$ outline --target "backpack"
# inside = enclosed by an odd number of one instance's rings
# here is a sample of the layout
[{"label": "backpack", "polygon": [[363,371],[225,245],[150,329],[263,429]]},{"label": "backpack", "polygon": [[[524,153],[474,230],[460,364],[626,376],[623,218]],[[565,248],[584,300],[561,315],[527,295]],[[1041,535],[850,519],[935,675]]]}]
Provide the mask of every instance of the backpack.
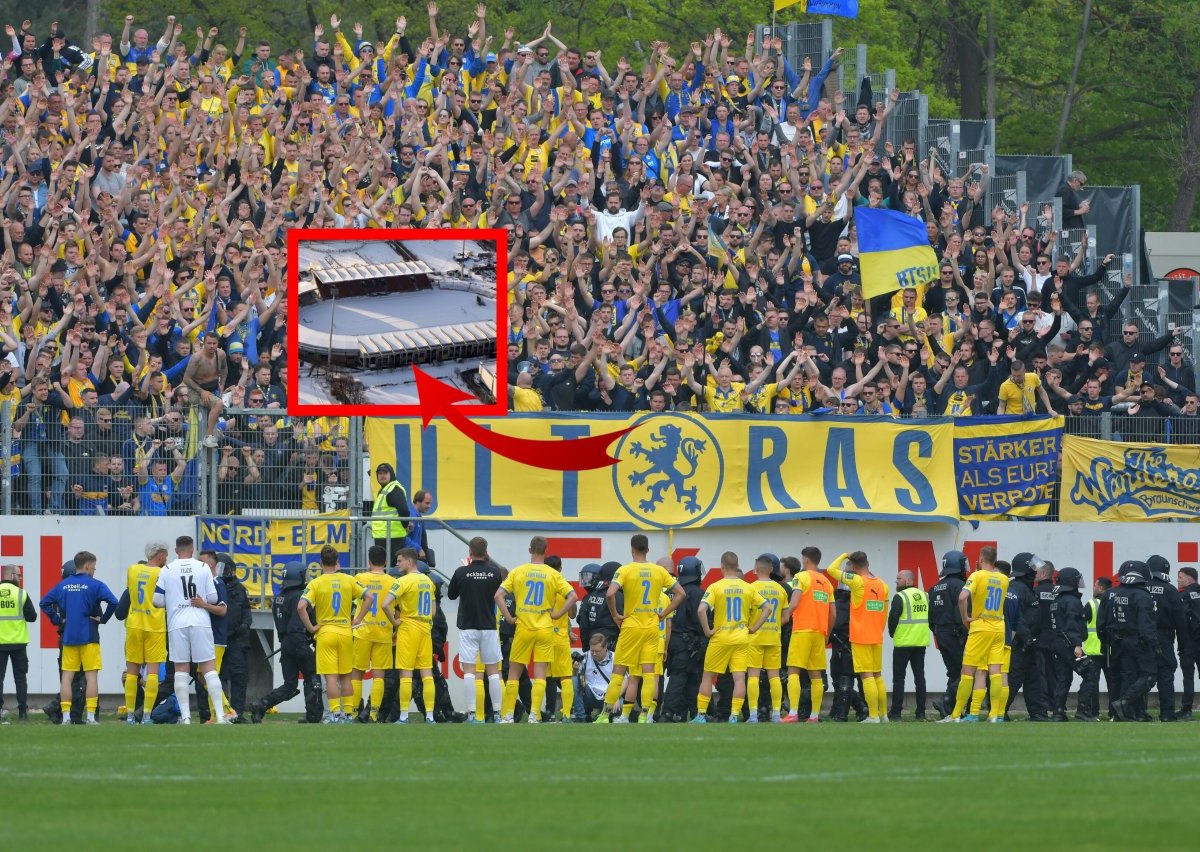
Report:
[{"label": "backpack", "polygon": [[176,724],[182,716],[177,697],[173,694],[156,706],[151,713],[151,720],[155,725],[164,724]]}]

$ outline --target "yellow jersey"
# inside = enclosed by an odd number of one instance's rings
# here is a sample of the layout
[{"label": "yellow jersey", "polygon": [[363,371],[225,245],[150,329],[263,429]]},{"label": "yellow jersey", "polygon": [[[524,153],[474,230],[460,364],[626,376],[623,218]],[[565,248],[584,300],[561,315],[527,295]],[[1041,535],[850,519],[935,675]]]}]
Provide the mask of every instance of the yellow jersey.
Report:
[{"label": "yellow jersey", "polygon": [[154,606],[152,599],[158,576],[162,568],[141,563],[136,563],[127,569],[127,586],[130,599],[129,613],[125,623],[127,629],[137,629],[145,631],[164,633],[166,629],[165,609]]},{"label": "yellow jersey", "polygon": [[[750,643],[756,646],[781,646],[781,624],[780,617],[787,605],[789,596],[780,584],[772,580],[757,580],[751,585],[762,597],[771,610],[759,630],[751,636]],[[757,618],[757,611],[753,611],[751,615],[750,623]]]},{"label": "yellow jersey", "polygon": [[724,390],[714,384],[704,387],[704,397],[710,411],[724,413],[735,413],[743,410],[743,400],[742,395],[746,385],[741,382],[731,382],[728,390]]},{"label": "yellow jersey", "polygon": [[1002,632],[1004,628],[1004,607],[1010,577],[998,571],[988,570],[976,570],[967,580],[964,588],[970,595],[970,612],[972,619],[969,629],[970,633],[987,632]]},{"label": "yellow jersey", "polygon": [[[569,643],[570,637],[570,612],[565,610],[561,616],[552,620],[553,627],[556,633],[560,638],[565,637]],[[552,611],[563,607],[566,602],[567,595],[560,589],[555,592]]]},{"label": "yellow jersey", "polygon": [[431,631],[435,605],[435,586],[429,577],[418,571],[404,575],[392,583],[389,593],[394,599],[394,604],[402,626],[407,623],[416,624],[425,630]]},{"label": "yellow jersey", "polygon": [[561,574],[548,565],[526,563],[513,568],[500,587],[511,593],[515,602],[515,616],[520,627],[529,630],[549,630],[555,626],[550,614],[559,595],[563,600],[574,592]]},{"label": "yellow jersey", "polygon": [[625,620],[622,624],[622,629],[631,627],[652,630],[656,629],[660,620],[659,600],[662,593],[676,585],[676,579],[664,568],[656,563],[633,562],[619,567],[612,582],[623,590]]},{"label": "yellow jersey", "polygon": [[1022,385],[1018,386],[1010,377],[1004,380],[998,391],[998,408],[1000,414],[1013,415],[1036,413],[1037,391],[1041,384],[1040,380],[1035,373],[1028,372],[1024,374]]},{"label": "yellow jersey", "polygon": [[739,578],[724,578],[709,586],[701,600],[712,611],[714,631],[709,643],[726,644],[748,643],[750,638],[748,628],[752,618],[766,603],[765,598],[750,584]]},{"label": "yellow jersey", "polygon": [[383,610],[383,601],[389,589],[394,583],[394,578],[383,572],[364,572],[355,576],[355,581],[362,591],[364,601],[368,592],[374,595],[368,607],[368,611],[360,623],[355,634],[357,638],[376,642],[390,642],[393,628]]},{"label": "yellow jersey", "polygon": [[331,628],[336,632],[350,633],[353,605],[362,598],[362,590],[353,577],[339,571],[322,574],[310,581],[303,594],[301,599],[307,601],[315,611],[313,618],[314,623],[322,627]]},{"label": "yellow jersey", "polygon": [[[674,610],[672,613],[660,619],[658,623],[660,648],[664,648],[667,640],[666,630],[668,622],[674,617]],[[670,606],[671,600],[670,596],[664,592],[659,595],[659,604],[658,611],[660,615]]]}]

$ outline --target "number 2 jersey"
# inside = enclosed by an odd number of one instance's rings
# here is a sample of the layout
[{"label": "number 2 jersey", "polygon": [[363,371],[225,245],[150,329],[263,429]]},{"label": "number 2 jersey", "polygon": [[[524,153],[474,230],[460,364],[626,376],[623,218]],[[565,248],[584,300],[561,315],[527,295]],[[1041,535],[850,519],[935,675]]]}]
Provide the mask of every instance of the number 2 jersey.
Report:
[{"label": "number 2 jersey", "polygon": [[155,596],[162,595],[168,630],[174,630],[187,627],[203,627],[211,629],[210,616],[207,610],[192,605],[191,599],[195,596],[215,605],[219,598],[212,572],[208,565],[194,558],[180,558],[168,563],[159,572],[155,589]]},{"label": "number 2 jersey", "polygon": [[657,630],[660,619],[660,594],[674,587],[677,579],[658,563],[631,562],[620,566],[615,574],[612,582],[621,588],[623,594],[625,619],[620,629],[638,628],[649,631]]},{"label": "number 2 jersey", "polygon": [[701,601],[707,604],[713,615],[713,632],[709,644],[748,644],[751,638],[747,628],[757,618],[759,612],[766,603],[766,598],[750,584],[739,578],[724,578],[709,586]]},{"label": "number 2 jersey", "polygon": [[[512,569],[500,587],[513,595],[515,606],[514,615],[521,630],[552,630],[554,625],[550,615],[554,604],[559,595],[564,599],[574,591],[558,571],[545,564],[525,563]],[[657,626],[657,615],[652,623]]]}]

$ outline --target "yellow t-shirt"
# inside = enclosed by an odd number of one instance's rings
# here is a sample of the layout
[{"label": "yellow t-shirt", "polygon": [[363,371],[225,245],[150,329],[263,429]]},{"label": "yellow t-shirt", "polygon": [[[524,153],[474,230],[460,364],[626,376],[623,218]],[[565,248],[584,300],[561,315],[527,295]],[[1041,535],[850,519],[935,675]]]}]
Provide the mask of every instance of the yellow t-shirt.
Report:
[{"label": "yellow t-shirt", "polygon": [[513,387],[514,396],[513,405],[513,410],[521,412],[539,412],[543,410],[543,403],[539,394],[531,388]]},{"label": "yellow t-shirt", "polygon": [[555,626],[550,614],[559,595],[564,599],[574,592],[563,576],[548,565],[526,563],[516,567],[508,575],[500,587],[512,594],[515,602],[515,615],[519,627],[529,630],[550,630]]},{"label": "yellow t-shirt", "polygon": [[135,563],[127,569],[127,587],[130,597],[129,615],[126,620],[126,629],[137,629],[145,631],[162,633],[166,631],[165,609],[153,605],[153,594],[161,568],[141,563]]},{"label": "yellow t-shirt", "polygon": [[666,569],[656,563],[632,562],[619,567],[612,582],[622,589],[624,597],[624,621],[621,628],[631,627],[649,630],[656,629],[660,619],[659,600],[663,592],[674,587],[677,581]]},{"label": "yellow t-shirt", "polygon": [[999,571],[979,570],[970,575],[964,587],[970,595],[972,622],[969,629],[970,633],[987,632],[1002,632],[1004,628],[1004,605],[1010,578]]},{"label": "yellow t-shirt", "polygon": [[405,575],[394,581],[390,588],[389,595],[394,599],[396,610],[402,624],[415,624],[427,630],[431,630],[434,611],[435,588],[431,578],[418,571]]},{"label": "yellow t-shirt", "polygon": [[355,581],[362,590],[365,601],[367,591],[373,595],[366,614],[355,631],[355,638],[375,642],[390,642],[392,635],[392,625],[384,613],[383,602],[389,590],[394,583],[394,578],[385,573],[364,572],[355,576]]},{"label": "yellow t-shirt", "polygon": [[1042,383],[1036,374],[1032,372],[1026,372],[1021,386],[1016,385],[1010,376],[1001,384],[998,394],[999,414],[1014,415],[1028,414],[1036,412],[1036,392]]},{"label": "yellow t-shirt", "polygon": [[767,603],[762,595],[750,584],[739,578],[724,578],[709,586],[701,600],[712,610],[714,631],[709,644],[743,644],[749,642],[748,628],[753,618],[757,618],[756,613]]},{"label": "yellow t-shirt", "polygon": [[[781,624],[780,617],[788,603],[788,597],[780,584],[772,580],[757,580],[751,585],[762,597],[766,603],[771,607],[771,611],[760,628],[751,638],[751,644],[757,646],[779,646],[781,642]],[[757,617],[757,610],[751,613],[751,624]]]},{"label": "yellow t-shirt", "polygon": [[743,411],[742,393],[745,389],[745,383],[731,381],[729,391],[722,390],[719,386],[711,385],[705,387],[705,400],[711,412],[732,413]]},{"label": "yellow t-shirt", "polygon": [[308,583],[302,597],[315,610],[314,623],[335,632],[350,634],[353,605],[362,599],[362,590],[352,576],[338,571],[329,573],[323,573]]}]

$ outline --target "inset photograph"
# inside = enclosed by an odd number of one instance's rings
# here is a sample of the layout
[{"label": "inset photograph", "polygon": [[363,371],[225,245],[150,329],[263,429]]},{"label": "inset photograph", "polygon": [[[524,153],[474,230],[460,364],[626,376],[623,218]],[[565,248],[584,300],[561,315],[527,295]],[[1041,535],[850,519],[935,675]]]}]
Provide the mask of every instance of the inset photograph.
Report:
[{"label": "inset photograph", "polygon": [[506,365],[499,364],[497,285],[498,240],[482,238],[487,231],[309,231],[289,235],[290,293],[294,310],[289,335],[297,364],[288,409],[304,413],[403,415],[418,414],[418,400],[414,367],[478,400],[476,415],[502,413],[505,388]]}]

